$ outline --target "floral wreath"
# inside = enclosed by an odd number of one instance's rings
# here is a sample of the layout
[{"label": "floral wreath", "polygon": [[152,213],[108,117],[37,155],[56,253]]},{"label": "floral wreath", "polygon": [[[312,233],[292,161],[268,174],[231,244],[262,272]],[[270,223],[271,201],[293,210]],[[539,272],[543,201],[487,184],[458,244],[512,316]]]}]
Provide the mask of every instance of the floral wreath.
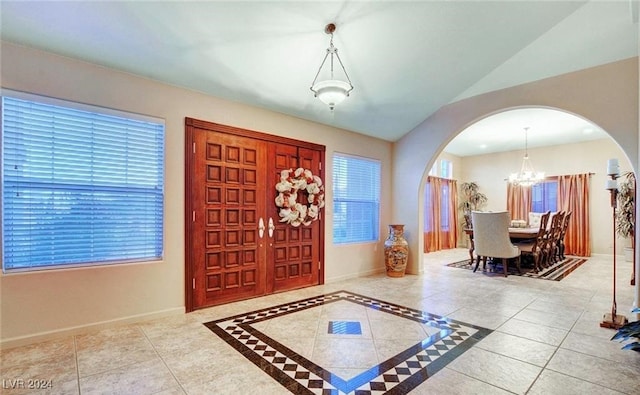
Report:
[{"label": "floral wreath", "polygon": [[[296,170],[290,169],[282,170],[280,174],[280,180],[275,187],[279,193],[275,200],[276,206],[280,208],[279,212],[280,222],[286,222],[296,227],[301,224],[308,226],[314,221],[318,219],[320,209],[324,207],[324,186],[320,177],[313,175],[309,169],[297,168]],[[298,190],[307,195],[307,204],[297,202],[298,194]]]}]

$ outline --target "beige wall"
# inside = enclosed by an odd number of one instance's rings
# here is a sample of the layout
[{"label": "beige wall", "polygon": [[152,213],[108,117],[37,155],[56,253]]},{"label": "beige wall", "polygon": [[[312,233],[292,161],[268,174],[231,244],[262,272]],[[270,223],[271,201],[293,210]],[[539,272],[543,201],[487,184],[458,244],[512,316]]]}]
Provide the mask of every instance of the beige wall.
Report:
[{"label": "beige wall", "polygon": [[[545,107],[563,110],[591,121],[607,132],[623,150],[632,167],[637,171],[638,155],[638,115],[639,111],[638,96],[638,57],[558,76],[473,97],[445,106],[424,121],[394,145],[393,196],[403,196],[403,204],[393,206],[393,221],[404,224],[410,249],[410,257],[407,269],[411,274],[423,272],[423,239],[420,231],[423,227],[423,191],[425,177],[438,153],[459,133],[472,123],[498,112],[519,107]],[[413,193],[408,192],[408,188],[415,188]],[[603,171],[599,167],[596,172]]]},{"label": "beige wall", "polygon": [[[604,188],[606,177],[606,163],[609,158],[619,158],[622,173],[631,170],[631,165],[623,152],[611,138],[581,143],[561,145],[549,147],[528,149],[530,159],[536,171],[544,171],[547,176],[587,173],[594,173],[590,179],[590,191],[591,249],[593,254],[612,254],[612,212],[610,206],[610,193]],[[505,180],[512,171],[517,171],[522,163],[522,150],[465,157],[461,158],[461,181],[477,181],[481,191],[487,195],[488,203],[484,210],[501,211],[506,209],[506,194],[507,184]],[[625,242],[620,241],[617,245],[618,252],[622,253]]]},{"label": "beige wall", "polygon": [[326,146],[326,176],[332,173],[331,159],[335,151],[377,159],[382,163],[381,229],[378,243],[339,246],[332,246],[332,192],[330,182],[327,182],[325,217],[326,223],[325,270],[327,283],[342,278],[354,277],[385,270],[381,247],[390,218],[391,194],[390,182],[392,146],[387,142],[269,111],[223,100],[86,63],[2,42],[0,84],[5,88],[158,117],[166,120],[165,229],[164,261],[153,263],[119,265],[0,276],[0,339],[5,347],[103,325],[184,312],[184,118],[190,117],[318,143]]},{"label": "beige wall", "polygon": [[[410,247],[409,272],[422,272],[422,206],[424,178],[437,155],[453,137],[470,124],[493,113],[521,106],[541,106],[561,109],[584,117],[606,130],[623,150],[633,168],[637,168],[638,150],[638,66],[636,58],[490,93],[445,106],[418,126],[408,135],[394,144],[272,112],[208,96],[97,66],[2,42],[1,87],[159,117],[166,120],[166,159],[165,256],[162,262],[147,264],[133,264],[0,276],[0,345],[10,346],[98,326],[184,312],[184,173],[184,117],[191,117],[323,144],[327,147],[326,174],[331,174],[331,156],[336,151],[379,159],[382,163],[382,183],[380,240],[376,243],[342,246],[331,245],[331,186],[327,181],[326,234],[325,258],[327,282],[384,270],[381,246],[387,232],[386,223],[405,223]],[[401,203],[392,205],[392,195]]]}]

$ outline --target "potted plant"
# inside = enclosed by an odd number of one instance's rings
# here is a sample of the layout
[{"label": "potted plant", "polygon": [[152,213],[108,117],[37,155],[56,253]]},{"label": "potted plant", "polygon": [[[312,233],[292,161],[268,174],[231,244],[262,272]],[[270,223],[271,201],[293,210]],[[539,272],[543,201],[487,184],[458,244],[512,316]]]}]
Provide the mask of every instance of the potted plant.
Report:
[{"label": "potted plant", "polygon": [[475,182],[463,182],[460,186],[462,197],[459,207],[461,209],[466,213],[477,210],[481,209],[487,202],[487,196],[479,191],[479,185]]},{"label": "potted plant", "polygon": [[622,238],[629,239],[631,242],[631,246],[625,248],[625,256],[628,262],[633,259],[633,249],[635,233],[635,193],[636,186],[634,173],[630,172],[624,175],[624,181],[619,184],[617,196],[616,225],[616,234]]},{"label": "potted plant", "polygon": [[475,182],[465,182],[460,185],[460,189],[462,197],[458,207],[463,211],[465,220],[463,224],[464,227],[471,228],[472,226],[470,218],[471,211],[476,211],[485,206],[488,200],[487,196],[479,191],[479,185]]},{"label": "potted plant", "polygon": [[[631,339],[640,339],[640,320],[636,320],[628,323],[619,328],[616,333],[610,340],[617,340],[622,342]],[[630,343],[629,343],[622,347],[623,350],[631,350],[635,351],[640,352],[640,341],[635,341]],[[635,308],[632,312],[636,313],[640,313],[640,308]]]}]

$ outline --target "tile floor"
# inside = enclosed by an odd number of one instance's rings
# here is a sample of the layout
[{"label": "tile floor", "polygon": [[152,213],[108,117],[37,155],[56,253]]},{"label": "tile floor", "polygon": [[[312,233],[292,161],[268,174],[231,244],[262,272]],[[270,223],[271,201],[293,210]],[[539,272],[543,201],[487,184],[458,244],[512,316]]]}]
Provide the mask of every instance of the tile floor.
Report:
[{"label": "tile floor", "polygon": [[[226,394],[349,393],[478,394],[640,394],[640,353],[620,350],[620,344],[609,340],[614,331],[598,327],[604,313],[611,311],[611,258],[594,257],[560,282],[510,276],[506,278],[468,270],[445,267],[446,263],[469,256],[464,248],[427,254],[425,275],[389,278],[381,274],[211,308],[180,316],[108,329],[0,352],[1,394]],[[617,311],[628,316],[633,299],[633,288],[628,285],[631,264],[618,260]],[[336,323],[334,331],[359,326],[360,333],[329,333],[330,322]],[[52,387],[38,392],[16,387],[50,383]]]}]

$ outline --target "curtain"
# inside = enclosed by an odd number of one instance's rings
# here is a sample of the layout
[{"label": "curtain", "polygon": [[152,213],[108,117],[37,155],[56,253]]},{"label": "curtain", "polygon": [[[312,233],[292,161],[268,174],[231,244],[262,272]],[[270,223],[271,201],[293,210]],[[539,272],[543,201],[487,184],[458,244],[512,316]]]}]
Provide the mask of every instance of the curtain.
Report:
[{"label": "curtain", "polygon": [[446,249],[456,248],[457,244],[457,235],[458,231],[457,218],[457,181],[438,177],[428,176],[425,188],[425,202],[424,209],[425,215],[424,224],[424,252],[431,252]]},{"label": "curtain", "polygon": [[510,214],[512,220],[528,220],[528,214],[531,210],[531,187],[525,187],[508,183],[507,186],[507,210]]},{"label": "curtain", "polygon": [[589,234],[590,234],[589,213],[589,184],[590,178],[589,174],[575,174],[558,176],[558,210],[571,211],[571,215],[569,224],[565,238],[565,254],[569,255],[586,256],[591,256]]}]

